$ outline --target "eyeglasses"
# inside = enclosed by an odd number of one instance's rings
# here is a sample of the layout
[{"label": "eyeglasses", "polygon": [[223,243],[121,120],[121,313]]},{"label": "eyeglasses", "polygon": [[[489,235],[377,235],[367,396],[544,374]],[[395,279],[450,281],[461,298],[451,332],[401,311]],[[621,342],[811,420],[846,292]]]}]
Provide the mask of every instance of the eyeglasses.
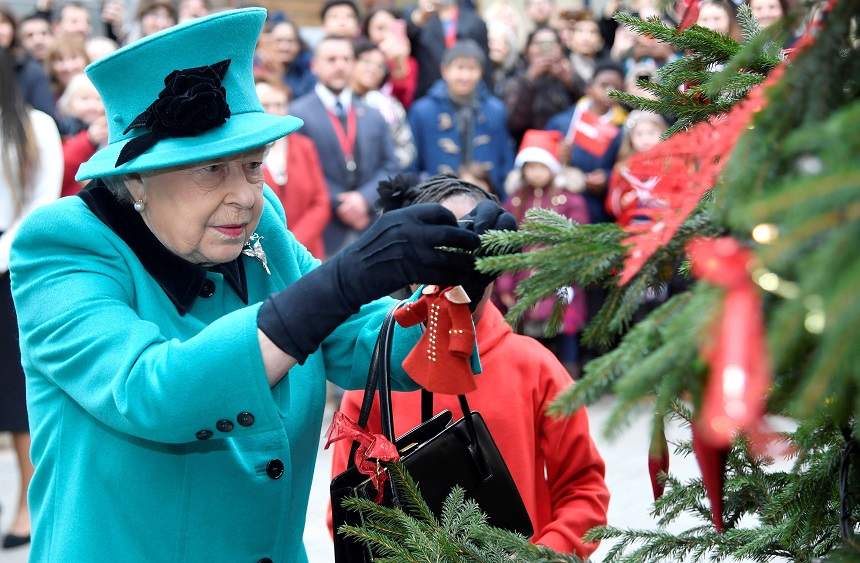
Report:
[{"label": "eyeglasses", "polygon": [[231,167],[240,167],[241,172],[248,184],[257,184],[261,186],[264,180],[263,167],[263,160],[266,152],[258,152],[240,159],[217,161],[199,164],[189,167],[177,167],[160,170],[155,174],[178,172],[186,176],[197,186],[204,189],[214,189],[221,185],[230,175]]}]

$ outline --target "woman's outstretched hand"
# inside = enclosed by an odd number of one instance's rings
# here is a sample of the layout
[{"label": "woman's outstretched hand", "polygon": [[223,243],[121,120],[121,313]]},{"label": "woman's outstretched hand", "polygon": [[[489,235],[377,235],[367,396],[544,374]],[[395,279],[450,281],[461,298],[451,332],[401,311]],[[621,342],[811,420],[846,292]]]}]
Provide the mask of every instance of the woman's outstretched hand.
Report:
[{"label": "woman's outstretched hand", "polygon": [[[301,364],[334,329],[363,305],[413,283],[426,283],[444,286],[465,285],[482,276],[474,270],[474,253],[480,245],[479,230],[459,227],[455,216],[439,204],[419,204],[385,214],[353,243],[285,289],[269,298],[260,309],[257,327],[279,348]],[[493,222],[482,215],[476,217],[482,226]]]}]

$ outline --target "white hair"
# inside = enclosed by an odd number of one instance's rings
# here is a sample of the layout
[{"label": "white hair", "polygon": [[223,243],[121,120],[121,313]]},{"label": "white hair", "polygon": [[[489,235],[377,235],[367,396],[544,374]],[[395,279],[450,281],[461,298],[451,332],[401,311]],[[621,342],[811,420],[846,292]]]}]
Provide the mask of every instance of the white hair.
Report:
[{"label": "white hair", "polygon": [[89,78],[83,73],[79,73],[72,77],[58,101],[57,106],[61,113],[68,115],[72,115],[71,110],[72,101],[80,92],[86,88],[90,88],[95,89],[95,87]]}]

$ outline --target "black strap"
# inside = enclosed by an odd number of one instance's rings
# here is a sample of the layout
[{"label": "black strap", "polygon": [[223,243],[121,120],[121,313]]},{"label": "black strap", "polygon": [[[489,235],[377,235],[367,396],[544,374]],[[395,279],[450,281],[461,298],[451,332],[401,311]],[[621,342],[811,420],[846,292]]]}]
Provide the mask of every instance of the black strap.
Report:
[{"label": "black strap", "polygon": [[[390,310],[383,321],[371,358],[363,400],[357,424],[363,428],[367,427],[374,400],[379,383],[381,359],[385,357],[388,361],[384,362],[386,371],[390,370],[390,353],[384,344],[388,339],[390,347],[390,341],[393,337],[394,311],[404,303],[400,302]],[[359,443],[354,441],[348,459],[347,469],[354,467],[354,458]]]},{"label": "black strap", "polygon": [[422,387],[421,392],[421,417],[422,423],[429,421],[433,415],[433,394]]}]

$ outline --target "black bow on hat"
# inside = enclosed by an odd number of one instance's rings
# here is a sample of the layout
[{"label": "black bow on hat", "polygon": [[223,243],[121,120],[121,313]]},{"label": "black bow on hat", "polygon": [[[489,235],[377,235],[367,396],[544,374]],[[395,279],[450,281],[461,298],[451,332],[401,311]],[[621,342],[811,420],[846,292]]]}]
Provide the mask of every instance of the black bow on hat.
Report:
[{"label": "black bow on hat", "polygon": [[148,132],[132,139],[121,150],[115,165],[119,166],[141,155],[162,139],[174,137],[189,137],[198,135],[225,123],[231,114],[226,98],[226,89],[221,85],[231,60],[226,59],[215,64],[173,71],[164,79],[165,87],[153,103],[133,120],[122,134],[127,134],[131,129],[146,128]]}]

